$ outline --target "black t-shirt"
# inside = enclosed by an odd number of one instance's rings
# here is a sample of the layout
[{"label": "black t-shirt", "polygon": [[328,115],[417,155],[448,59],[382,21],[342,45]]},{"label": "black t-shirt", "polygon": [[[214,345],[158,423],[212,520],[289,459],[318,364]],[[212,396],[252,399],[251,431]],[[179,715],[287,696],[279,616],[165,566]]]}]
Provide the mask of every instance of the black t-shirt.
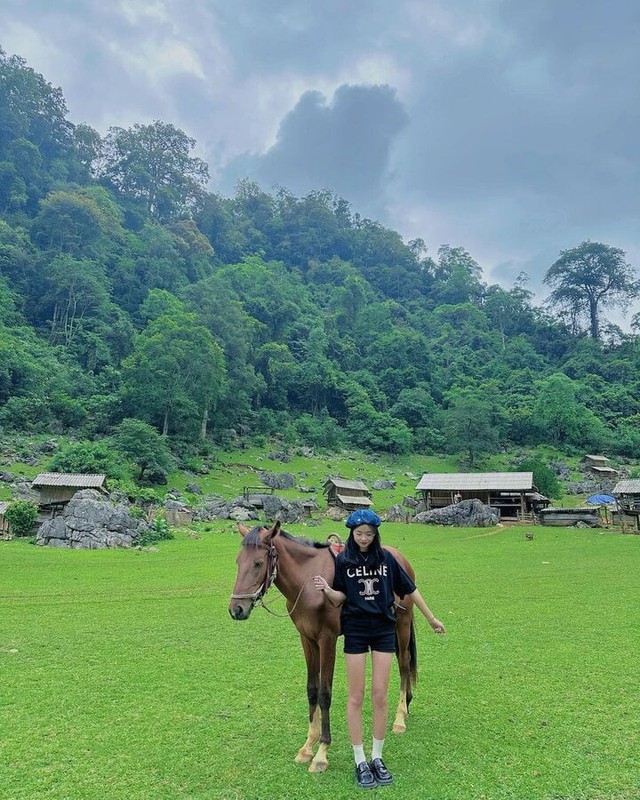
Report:
[{"label": "black t-shirt", "polygon": [[333,588],[345,594],[346,598],[341,610],[341,619],[343,623],[348,620],[384,618],[390,621],[396,620],[393,611],[394,593],[401,598],[415,591],[416,587],[411,579],[389,551],[383,549],[384,561],[375,569],[368,567],[364,557],[355,565],[346,561],[344,552],[339,554],[336,560]]}]

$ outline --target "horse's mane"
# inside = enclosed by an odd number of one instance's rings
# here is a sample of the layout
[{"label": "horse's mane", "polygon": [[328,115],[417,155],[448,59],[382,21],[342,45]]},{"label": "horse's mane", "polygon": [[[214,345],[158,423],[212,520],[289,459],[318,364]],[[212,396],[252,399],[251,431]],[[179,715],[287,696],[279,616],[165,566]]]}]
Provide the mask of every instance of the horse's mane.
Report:
[{"label": "horse's mane", "polygon": [[[320,542],[300,536],[294,536],[281,528],[280,535],[287,539],[312,548],[321,549],[330,547],[328,542]],[[258,547],[262,545],[260,538],[260,532],[264,530],[264,526],[256,526],[245,535],[242,543],[243,547]]]}]

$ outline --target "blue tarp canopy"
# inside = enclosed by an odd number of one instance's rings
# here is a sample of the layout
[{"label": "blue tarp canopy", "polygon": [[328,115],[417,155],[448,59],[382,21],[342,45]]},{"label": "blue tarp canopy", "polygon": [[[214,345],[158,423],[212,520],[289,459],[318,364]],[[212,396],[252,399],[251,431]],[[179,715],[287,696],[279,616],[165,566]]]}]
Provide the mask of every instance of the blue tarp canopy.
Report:
[{"label": "blue tarp canopy", "polygon": [[590,504],[599,505],[603,505],[608,504],[615,503],[615,498],[612,496],[604,494],[594,494],[587,498],[586,502]]}]

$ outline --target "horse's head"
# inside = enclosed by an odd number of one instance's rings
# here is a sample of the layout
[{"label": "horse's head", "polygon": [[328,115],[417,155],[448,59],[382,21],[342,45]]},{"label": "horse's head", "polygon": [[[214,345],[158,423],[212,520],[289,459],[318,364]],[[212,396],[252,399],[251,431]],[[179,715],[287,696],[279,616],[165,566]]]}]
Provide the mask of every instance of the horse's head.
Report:
[{"label": "horse's head", "polygon": [[254,606],[265,594],[275,579],[277,555],[273,540],[280,530],[280,523],[278,520],[271,528],[257,527],[250,530],[238,523],[238,529],[243,539],[241,549],[237,557],[237,575],[229,606],[229,613],[234,620],[244,620],[249,617]]}]

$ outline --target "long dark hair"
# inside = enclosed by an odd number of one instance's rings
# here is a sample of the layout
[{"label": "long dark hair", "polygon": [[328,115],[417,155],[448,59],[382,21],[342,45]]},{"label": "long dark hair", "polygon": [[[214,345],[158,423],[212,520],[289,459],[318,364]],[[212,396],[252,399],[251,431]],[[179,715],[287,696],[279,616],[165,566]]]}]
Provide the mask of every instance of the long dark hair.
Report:
[{"label": "long dark hair", "polygon": [[[369,525],[376,532],[368,548],[367,568],[376,568],[384,562],[384,552],[382,547],[379,529],[377,526]],[[352,528],[345,544],[344,558],[347,563],[354,565],[362,565],[363,562],[360,549],[353,535],[353,530]]]}]

